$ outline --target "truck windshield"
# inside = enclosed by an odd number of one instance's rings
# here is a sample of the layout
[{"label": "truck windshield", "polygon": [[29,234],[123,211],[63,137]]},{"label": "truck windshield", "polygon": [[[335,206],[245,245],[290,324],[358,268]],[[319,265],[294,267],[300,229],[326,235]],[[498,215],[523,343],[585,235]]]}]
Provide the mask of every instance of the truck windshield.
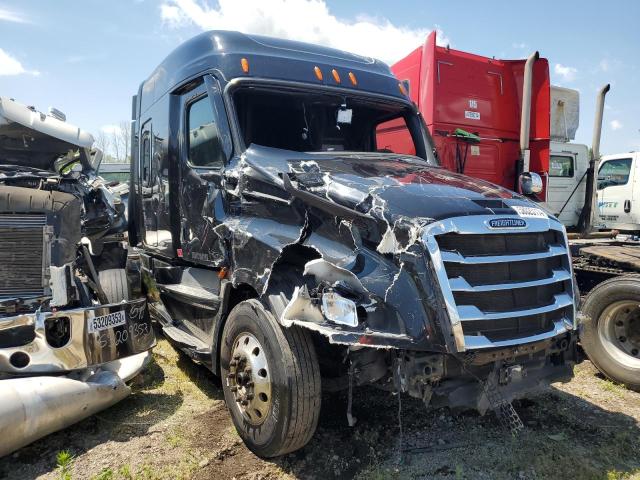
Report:
[{"label": "truck windshield", "polygon": [[[236,89],[233,95],[238,121],[245,145],[255,144],[276,148],[302,152],[369,152],[394,153],[420,157],[434,165],[438,165],[427,135],[419,119],[412,109],[402,103],[358,96],[347,96],[330,92],[319,92],[247,86]],[[381,138],[380,131],[407,130],[411,133],[404,145],[390,149]]]}]

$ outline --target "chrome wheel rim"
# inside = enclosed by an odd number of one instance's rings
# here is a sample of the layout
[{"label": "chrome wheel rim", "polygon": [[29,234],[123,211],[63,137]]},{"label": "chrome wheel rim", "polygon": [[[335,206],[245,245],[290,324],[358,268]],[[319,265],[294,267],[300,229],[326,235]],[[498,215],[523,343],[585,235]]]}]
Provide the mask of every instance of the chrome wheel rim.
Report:
[{"label": "chrome wheel rim", "polygon": [[605,349],[616,361],[630,368],[640,368],[640,305],[633,301],[625,300],[612,303],[602,313],[598,325],[598,331]]},{"label": "chrome wheel rim", "polygon": [[266,419],[270,411],[272,402],[270,369],[267,361],[266,352],[256,337],[249,333],[242,333],[236,337],[233,343],[232,358],[229,364],[229,372],[226,379],[228,387],[235,399],[235,405],[245,420],[254,425],[261,425]]}]

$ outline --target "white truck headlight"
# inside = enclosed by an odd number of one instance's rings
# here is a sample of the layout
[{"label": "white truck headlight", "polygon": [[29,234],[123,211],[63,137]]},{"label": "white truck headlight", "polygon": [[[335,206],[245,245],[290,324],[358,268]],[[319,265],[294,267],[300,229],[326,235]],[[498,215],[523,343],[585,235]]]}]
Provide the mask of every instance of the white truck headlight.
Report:
[{"label": "white truck headlight", "polygon": [[358,319],[356,305],[352,300],[345,298],[333,291],[326,291],[322,297],[322,314],[330,321],[340,324],[355,327],[358,325]]}]

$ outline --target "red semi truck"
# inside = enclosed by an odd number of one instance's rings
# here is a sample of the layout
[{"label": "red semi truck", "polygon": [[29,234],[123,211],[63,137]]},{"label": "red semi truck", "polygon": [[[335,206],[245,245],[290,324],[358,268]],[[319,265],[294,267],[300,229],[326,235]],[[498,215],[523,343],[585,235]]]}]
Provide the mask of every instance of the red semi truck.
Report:
[{"label": "red semi truck", "polygon": [[[538,197],[545,201],[549,164],[550,123],[550,84],[548,62],[536,53],[526,60],[501,60],[437,46],[434,32],[427,37],[424,44],[396,63],[391,68],[418,107],[433,138],[442,166],[448,170],[487,180],[513,190],[519,190],[518,179],[520,173],[529,172],[537,173],[541,178],[543,185]],[[378,128],[377,137],[378,148],[412,153],[407,146],[411,140],[406,128],[390,123]]]},{"label": "red semi truck", "polygon": [[[567,100],[552,94],[547,60],[534,53],[526,60],[500,60],[437,46],[433,32],[421,46],[390,67],[400,81],[404,91],[418,107],[432,137],[442,167],[448,170],[483,179],[533,197],[555,211],[558,204],[582,198],[580,222],[566,214],[567,226],[578,227],[587,238],[592,228],[592,213],[596,196],[594,171],[598,171],[599,145],[605,96],[609,89],[608,84],[598,93],[592,150],[591,165],[582,176],[577,168],[580,159],[576,148],[585,146],[566,143],[571,136],[568,132],[564,143],[557,141],[557,125],[551,126],[551,103],[561,101],[565,131],[568,126],[565,109]],[[628,258],[640,258],[639,242],[586,238],[570,241],[574,272],[579,289],[585,295],[582,304],[581,342],[589,358],[609,378],[640,392],[640,265],[640,261],[629,262]],[[377,128],[377,149],[412,154],[407,128],[395,121],[389,121]],[[570,179],[558,174],[559,158],[571,158]],[[564,180],[574,180],[572,193],[571,182],[563,184]],[[532,189],[532,181],[542,184]],[[523,184],[523,178],[529,178],[529,185]]]}]

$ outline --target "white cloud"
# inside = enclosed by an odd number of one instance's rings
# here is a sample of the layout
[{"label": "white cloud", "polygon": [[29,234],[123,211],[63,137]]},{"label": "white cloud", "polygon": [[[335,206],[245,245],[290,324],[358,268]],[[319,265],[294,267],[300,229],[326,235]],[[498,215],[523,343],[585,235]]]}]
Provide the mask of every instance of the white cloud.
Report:
[{"label": "white cloud", "polygon": [[5,76],[27,74],[31,75],[36,76],[40,75],[40,72],[33,70],[29,70],[25,69],[21,63],[16,59],[6,52],[0,48],[0,76]]},{"label": "white cloud", "polygon": [[[160,7],[161,18],[169,27],[176,28],[193,25],[203,30],[215,29],[232,30],[296,40],[327,46],[381,59],[387,62],[395,62],[423,43],[430,30],[426,29],[416,29],[395,25],[385,18],[375,18],[360,16],[353,21],[342,20],[332,14],[324,0],[248,0],[241,2],[234,0],[220,0],[213,6],[203,0],[167,0]],[[438,44],[445,45],[450,42],[437,27]]]},{"label": "white cloud", "polygon": [[573,67],[563,65],[558,63],[554,67],[554,73],[559,76],[563,80],[569,82],[573,81],[576,77],[577,69]]},{"label": "white cloud", "polygon": [[0,21],[6,21],[16,23],[32,23],[25,16],[17,12],[1,8],[0,7]]},{"label": "white cloud", "polygon": [[618,130],[622,128],[623,126],[623,125],[619,120],[615,119],[610,122],[610,126],[613,131]]},{"label": "white cloud", "polygon": [[514,49],[525,49],[527,48],[527,44],[523,42],[515,42],[511,44]]}]

